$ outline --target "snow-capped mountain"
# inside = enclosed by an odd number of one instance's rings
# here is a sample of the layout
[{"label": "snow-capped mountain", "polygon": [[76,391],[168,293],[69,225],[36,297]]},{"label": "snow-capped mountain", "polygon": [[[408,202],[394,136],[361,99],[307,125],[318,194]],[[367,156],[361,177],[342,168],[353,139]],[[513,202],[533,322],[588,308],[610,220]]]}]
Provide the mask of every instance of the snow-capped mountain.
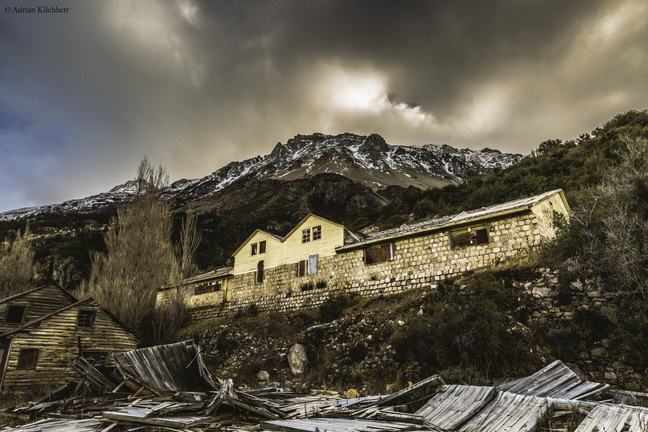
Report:
[{"label": "snow-capped mountain", "polygon": [[[466,149],[459,150],[447,145],[428,144],[421,147],[390,145],[378,134],[363,136],[347,133],[335,136],[316,133],[311,135],[298,135],[284,143],[278,143],[269,155],[256,157],[240,162],[233,162],[203,178],[190,180],[185,179],[174,182],[164,192],[164,197],[182,202],[192,201],[207,197],[236,183],[263,179],[290,180],[305,178],[324,173],[336,173],[376,190],[392,185],[427,188],[459,183],[470,176],[487,174],[498,168],[505,168],[519,161],[523,156],[519,154],[508,154],[488,149],[477,151]],[[107,192],[86,198],[67,201],[61,204],[19,209],[0,214],[0,221],[14,219],[44,213],[64,214],[69,213],[93,213],[110,209],[130,199],[135,191],[135,181],[130,181]]]}]

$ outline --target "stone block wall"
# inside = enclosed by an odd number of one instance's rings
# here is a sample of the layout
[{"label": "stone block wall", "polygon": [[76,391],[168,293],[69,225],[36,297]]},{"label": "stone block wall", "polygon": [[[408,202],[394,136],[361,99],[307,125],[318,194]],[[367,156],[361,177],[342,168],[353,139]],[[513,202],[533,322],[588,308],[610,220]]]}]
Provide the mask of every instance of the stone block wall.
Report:
[{"label": "stone block wall", "polygon": [[345,251],[333,256],[318,259],[317,275],[297,276],[297,263],[291,263],[264,270],[263,283],[257,283],[255,271],[230,278],[228,298],[232,301],[224,303],[222,295],[217,303],[196,302],[196,307],[191,308],[191,317],[195,320],[225,316],[252,307],[260,311],[283,311],[318,306],[330,296],[343,292],[354,293],[369,297],[403,292],[413,288],[433,288],[439,280],[468,271],[487,267],[509,259],[524,256],[540,244],[546,236],[541,233],[543,223],[531,212],[479,224],[488,231],[488,243],[457,248],[452,248],[451,231],[441,231],[401,238],[392,241],[392,260],[371,264],[365,264],[363,249]]},{"label": "stone block wall", "polygon": [[[583,312],[604,315],[603,308],[615,299],[616,293],[603,290],[597,279],[589,278],[561,284],[559,271],[541,268],[539,277],[534,280],[514,283],[521,295],[526,297],[527,305],[520,307],[526,309],[528,316],[525,324],[529,327],[559,334],[573,326],[573,319],[578,320],[577,315]],[[618,356],[618,348],[613,350],[612,343],[607,337],[595,342],[595,346],[588,351],[572,354],[573,358],[561,358],[583,378],[591,381],[602,382],[634,391],[642,390],[637,383],[644,381],[644,370],[638,370],[624,362],[623,356]]]}]

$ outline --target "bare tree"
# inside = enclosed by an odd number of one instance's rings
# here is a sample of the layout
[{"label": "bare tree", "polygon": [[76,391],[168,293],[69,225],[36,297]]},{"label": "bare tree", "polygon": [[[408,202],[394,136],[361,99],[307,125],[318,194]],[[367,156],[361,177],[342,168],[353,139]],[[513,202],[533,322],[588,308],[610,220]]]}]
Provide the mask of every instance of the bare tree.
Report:
[{"label": "bare tree", "polygon": [[195,266],[188,254],[195,253],[200,236],[188,230],[196,230],[195,219],[189,218],[185,221],[182,238],[188,238],[186,247],[184,243],[178,248],[174,248],[172,241],[173,222],[170,204],[159,197],[160,190],[168,183],[168,176],[164,167],[153,168],[145,157],[137,170],[137,190],[130,205],[119,209],[117,217],[112,220],[105,236],[106,253],[94,253],[90,278],[84,287],[85,291],[132,328],[156,342],[166,334],[175,333],[184,317],[183,312],[184,303],[182,298],[176,299],[180,304],[155,306],[158,288],[178,282],[190,271],[195,271]]},{"label": "bare tree", "polygon": [[19,230],[14,239],[6,239],[0,246],[0,298],[2,298],[28,290],[34,286],[36,269],[34,261],[35,253],[31,245],[32,237],[28,224],[22,234]]},{"label": "bare tree", "polygon": [[648,141],[644,138],[624,139],[627,149],[622,155],[620,164],[606,178],[598,188],[603,211],[601,219],[601,234],[593,244],[592,255],[598,258],[600,269],[607,274],[612,285],[625,294],[638,295],[648,300]]},{"label": "bare tree", "polygon": [[196,254],[202,238],[197,226],[197,216],[195,212],[187,211],[185,220],[183,221],[180,236],[180,242],[177,249],[177,257],[179,265],[180,276],[180,280],[196,275],[198,271],[198,267],[195,261]]}]

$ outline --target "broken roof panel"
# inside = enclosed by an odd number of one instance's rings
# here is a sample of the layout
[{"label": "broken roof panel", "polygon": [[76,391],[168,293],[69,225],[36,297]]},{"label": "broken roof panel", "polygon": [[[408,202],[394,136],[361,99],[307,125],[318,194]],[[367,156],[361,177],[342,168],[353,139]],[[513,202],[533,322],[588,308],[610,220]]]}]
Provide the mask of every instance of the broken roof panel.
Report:
[{"label": "broken roof panel", "polygon": [[114,355],[115,361],[121,373],[134,379],[142,385],[160,394],[170,392],[211,390],[217,388],[215,381],[204,365],[199,349],[192,343],[180,342],[172,344],[144,348]]},{"label": "broken roof panel", "polygon": [[603,384],[586,381],[582,381],[576,374],[559,360],[557,360],[530,376],[502,384],[496,387],[501,390],[519,394],[549,397],[558,399],[583,400],[601,393],[610,387],[608,384]]},{"label": "broken roof panel", "polygon": [[415,414],[425,417],[425,420],[445,429],[451,430],[455,430],[470,419],[487,405],[495,398],[497,391],[492,387],[460,385],[448,385],[443,388],[436,394],[422,407]]},{"label": "broken roof panel", "polygon": [[574,432],[618,432],[622,431],[627,432],[641,432],[645,431],[648,425],[648,409],[644,408],[624,405],[604,404],[598,404],[583,421]]},{"label": "broken roof panel", "polygon": [[53,419],[49,418],[33,423],[9,429],[3,429],[4,432],[101,432],[111,427],[111,424],[103,423],[94,419],[73,420],[65,419]]},{"label": "broken roof panel", "polygon": [[314,418],[312,419],[284,420],[277,420],[261,422],[261,427],[265,430],[281,431],[300,432],[315,432],[319,431],[336,432],[371,432],[410,431],[414,430],[429,431],[440,431],[432,426],[418,425],[403,422],[367,420],[354,420],[338,418]]},{"label": "broken roof panel", "polygon": [[538,424],[547,414],[549,410],[549,402],[547,398],[541,397],[516,394],[505,392],[501,392],[497,394],[496,398],[458,430],[462,432],[497,432],[506,431],[527,432],[535,430]]}]

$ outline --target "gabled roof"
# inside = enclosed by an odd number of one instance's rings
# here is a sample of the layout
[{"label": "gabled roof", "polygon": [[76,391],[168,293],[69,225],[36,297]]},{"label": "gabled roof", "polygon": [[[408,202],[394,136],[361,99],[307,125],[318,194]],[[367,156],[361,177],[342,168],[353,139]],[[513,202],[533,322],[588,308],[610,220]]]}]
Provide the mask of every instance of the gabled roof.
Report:
[{"label": "gabled roof", "polygon": [[0,334],[0,338],[19,332],[29,327],[55,315],[89,301],[92,299],[88,298],[83,300],[77,301],[35,319],[12,329],[2,334]]},{"label": "gabled roof", "polygon": [[338,251],[348,250],[374,243],[422,233],[440,230],[455,226],[494,218],[521,212],[528,211],[536,204],[559,193],[566,208],[569,209],[562,190],[559,189],[538,195],[481,208],[462,212],[458,214],[446,216],[396,228],[386,230],[369,234],[361,241],[337,248]]},{"label": "gabled roof", "polygon": [[70,293],[55,282],[52,282],[45,285],[40,286],[29,290],[0,299],[0,304],[13,300],[42,289],[53,286],[58,288],[68,296],[74,301],[78,301],[79,300]]},{"label": "gabled roof", "polygon": [[[46,314],[33,320],[0,334],[0,339],[22,331],[31,326],[39,323],[49,318],[67,310],[86,303],[90,303],[95,301],[90,297],[85,299],[74,302],[59,309]],[[105,312],[108,315],[119,325],[132,334],[141,342],[142,340],[137,334],[118,318],[108,310],[98,306],[98,308]]]},{"label": "gabled roof", "polygon": [[232,253],[232,256],[236,255],[257,233],[262,233],[279,242],[282,242],[283,240],[280,236],[258,229],[257,229],[236,249],[237,250]]},{"label": "gabled roof", "polygon": [[238,254],[241,249],[258,233],[262,233],[269,236],[274,239],[280,242],[283,242],[301,227],[309,218],[314,217],[326,222],[340,227],[349,230],[345,226],[322,217],[314,214],[313,213],[309,213],[288,233],[283,237],[258,229],[255,230],[232,254],[232,256]]},{"label": "gabled roof", "polygon": [[344,229],[346,229],[346,227],[338,223],[329,220],[320,216],[316,215],[312,213],[307,214],[286,236],[285,235],[282,241],[284,241],[300,228],[309,218],[314,217],[326,222],[340,227]]}]

